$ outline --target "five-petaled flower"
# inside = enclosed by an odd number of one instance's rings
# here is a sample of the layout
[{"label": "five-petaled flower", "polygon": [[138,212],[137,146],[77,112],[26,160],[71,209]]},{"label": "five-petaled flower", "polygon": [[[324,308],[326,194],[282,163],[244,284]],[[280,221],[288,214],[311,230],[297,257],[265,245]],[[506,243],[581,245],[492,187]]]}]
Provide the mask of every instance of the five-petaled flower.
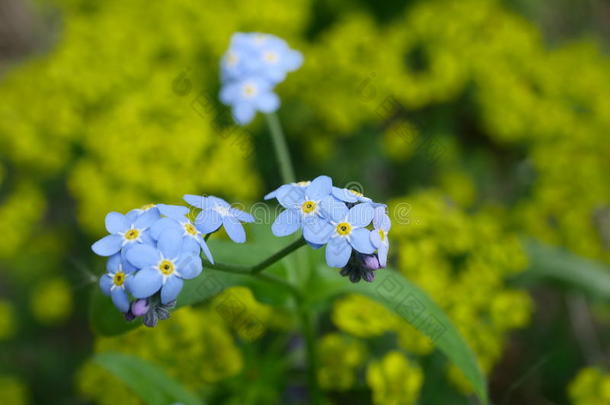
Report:
[{"label": "five-petaled flower", "polygon": [[127,284],[131,279],[132,273],[124,269],[120,254],[115,254],[107,261],[107,273],[102,276],[99,280],[100,288],[105,295],[110,296],[115,306],[122,312],[127,312],[130,307],[129,299],[126,288]]},{"label": "five-petaled flower", "polygon": [[127,251],[126,256],[128,261],[138,269],[129,285],[132,295],[139,299],[148,298],[160,290],[161,303],[166,304],[176,299],[183,286],[183,280],[197,277],[202,271],[202,262],[183,242],[182,233],[175,229],[170,229],[160,235],[157,246],[142,244],[135,246]]},{"label": "five-petaled flower", "polygon": [[209,234],[218,230],[222,225],[230,238],[237,243],[244,243],[246,239],[245,231],[241,222],[245,222],[249,223],[255,220],[253,216],[232,206],[224,200],[214,196],[185,195],[184,200],[192,206],[201,209],[195,220],[195,224],[198,230],[204,234]]},{"label": "five-petaled flower", "polygon": [[122,248],[134,244],[153,243],[147,231],[150,226],[158,219],[158,213],[154,210],[147,210],[141,213],[133,211],[126,215],[121,214],[117,212],[111,212],[106,216],[105,221],[106,229],[110,234],[99,240],[92,245],[92,250],[97,254],[101,256],[111,256],[119,252]]}]

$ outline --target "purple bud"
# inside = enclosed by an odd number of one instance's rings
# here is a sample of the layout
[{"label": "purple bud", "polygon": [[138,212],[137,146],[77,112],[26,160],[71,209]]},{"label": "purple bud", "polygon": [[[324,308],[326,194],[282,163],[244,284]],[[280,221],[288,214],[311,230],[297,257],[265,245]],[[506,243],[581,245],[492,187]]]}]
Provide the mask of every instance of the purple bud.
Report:
[{"label": "purple bud", "polygon": [[367,270],[377,270],[381,268],[382,267],[376,254],[371,254],[373,255],[362,255],[362,257],[363,267]]},{"label": "purple bud", "polygon": [[144,299],[138,299],[132,303],[130,312],[136,317],[142,316],[146,314],[148,311],[150,307],[148,300]]}]

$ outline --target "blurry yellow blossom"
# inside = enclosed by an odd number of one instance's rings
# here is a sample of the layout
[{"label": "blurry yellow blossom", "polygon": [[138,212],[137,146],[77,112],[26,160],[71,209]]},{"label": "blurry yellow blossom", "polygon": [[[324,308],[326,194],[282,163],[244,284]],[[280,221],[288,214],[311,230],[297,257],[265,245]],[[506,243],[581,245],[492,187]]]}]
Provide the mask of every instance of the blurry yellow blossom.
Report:
[{"label": "blurry yellow blossom", "polygon": [[7,340],[11,338],[15,334],[17,327],[17,321],[14,307],[10,301],[0,300],[0,341]]},{"label": "blurry yellow blossom", "polygon": [[418,397],[423,381],[423,374],[420,368],[416,365],[412,363],[401,353],[397,351],[391,351],[385,355],[382,359],[372,362],[368,367],[366,377],[367,383],[372,391],[373,399],[373,403],[377,405],[409,405],[415,403]]},{"label": "blurry yellow blossom", "polygon": [[8,376],[4,376],[0,375],[0,403],[8,405],[24,405],[28,404],[28,398],[27,389],[23,382],[16,377]]},{"label": "blurry yellow blossom", "polygon": [[94,402],[99,405],[114,405],[118,404],[131,405],[138,405],[143,404],[139,397],[129,390],[122,381],[100,366],[90,361],[85,363],[79,371],[76,378],[77,388],[82,397]]},{"label": "blurry yellow blossom", "polygon": [[320,338],[318,352],[318,356],[320,360],[320,365],[318,371],[318,380],[323,389],[341,391],[347,390],[353,387],[356,381],[356,369],[365,361],[365,348],[363,344],[356,340],[337,333],[331,333]]},{"label": "blurry yellow blossom", "polygon": [[42,282],[31,291],[30,298],[30,303],[31,311],[38,321],[45,324],[54,324],[62,322],[71,314],[73,302],[70,287],[67,281],[62,278],[54,278]]},{"label": "blurry yellow blossom", "polygon": [[610,404],[610,375],[597,368],[589,367],[581,370],[567,388],[572,405],[606,405]]},{"label": "blurry yellow blossom", "polygon": [[375,301],[359,295],[349,295],[340,299],[335,303],[332,315],[333,322],[342,330],[355,336],[365,338],[379,336],[386,332],[391,331],[397,322],[397,317],[390,312],[381,304]]}]

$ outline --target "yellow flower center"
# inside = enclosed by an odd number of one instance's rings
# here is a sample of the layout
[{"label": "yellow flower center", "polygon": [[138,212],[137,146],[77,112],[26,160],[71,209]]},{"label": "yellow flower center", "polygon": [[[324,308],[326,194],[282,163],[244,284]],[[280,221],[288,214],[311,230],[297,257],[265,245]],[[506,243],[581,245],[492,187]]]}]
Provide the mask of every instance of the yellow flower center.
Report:
[{"label": "yellow flower center", "polygon": [[302,204],[301,208],[302,210],[305,214],[309,214],[315,211],[317,206],[316,202],[309,200],[311,201],[306,201]]},{"label": "yellow flower center", "polygon": [[385,231],[381,229],[377,232],[379,232],[379,236],[381,241],[385,241]]},{"label": "yellow flower center", "polygon": [[140,231],[137,229],[130,229],[124,234],[124,238],[127,240],[131,241],[136,239],[139,237]]},{"label": "yellow flower center", "polygon": [[279,59],[277,53],[270,51],[266,51],[263,57],[265,61],[269,63],[276,63],[278,60]]},{"label": "yellow flower center", "polygon": [[125,274],[122,272],[116,272],[113,277],[113,283],[115,286],[119,286],[119,287],[123,285],[125,281]]},{"label": "yellow flower center", "polygon": [[351,224],[346,222],[341,222],[343,223],[339,223],[336,228],[336,232],[340,235],[344,236],[350,234],[352,229]]},{"label": "yellow flower center", "polygon": [[194,236],[197,235],[198,232],[194,225],[190,223],[185,223],[184,226],[185,231],[189,234]]},{"label": "yellow flower center", "polygon": [[296,183],[298,186],[303,187],[309,186],[311,183],[311,181],[300,181]]},{"label": "yellow flower center", "polygon": [[227,62],[229,66],[233,66],[237,64],[238,60],[238,58],[233,52],[229,53],[227,60]]},{"label": "yellow flower center", "polygon": [[359,197],[362,197],[363,195],[363,194],[355,190],[351,189],[349,189],[350,192],[355,195]]},{"label": "yellow flower center", "polygon": [[158,268],[161,273],[166,276],[170,275],[174,272],[175,268],[174,264],[171,260],[164,259],[158,264]]},{"label": "yellow flower center", "polygon": [[154,204],[150,203],[152,204],[147,204],[142,206],[139,210],[146,211],[155,207],[155,204]]},{"label": "yellow flower center", "polygon": [[243,95],[246,97],[250,97],[254,96],[256,92],[256,88],[254,85],[250,84],[245,84],[243,87]]}]

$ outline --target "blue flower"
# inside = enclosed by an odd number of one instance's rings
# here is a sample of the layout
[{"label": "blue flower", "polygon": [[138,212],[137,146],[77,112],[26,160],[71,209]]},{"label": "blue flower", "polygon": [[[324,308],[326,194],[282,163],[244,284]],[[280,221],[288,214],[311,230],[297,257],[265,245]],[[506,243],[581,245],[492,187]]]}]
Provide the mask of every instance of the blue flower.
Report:
[{"label": "blue flower", "polygon": [[273,91],[274,86],[285,79],[286,74],[299,68],[302,63],[302,55],[298,52],[289,48],[285,41],[272,35],[256,33],[236,33],[232,36],[230,47],[221,60],[221,79],[223,83],[220,93],[220,99],[224,104],[232,107],[233,116],[237,123],[244,125],[250,122],[258,111],[269,113],[276,111],[280,104],[279,98]]},{"label": "blue flower", "polygon": [[282,194],[289,193],[291,189],[295,187],[300,188],[304,188],[310,185],[312,181],[299,181],[301,182],[296,182],[283,185],[271,192],[264,196],[264,200],[269,200],[275,198],[277,198],[277,196],[280,192]]},{"label": "blue flower", "polygon": [[252,121],[257,111],[268,113],[274,112],[279,108],[280,102],[279,98],[273,91],[273,87],[271,83],[259,77],[251,76],[226,83],[221,90],[220,99],[224,104],[232,106],[232,114],[237,123],[244,125]]},{"label": "blue flower", "polygon": [[361,193],[357,191],[352,189],[344,188],[333,187],[332,193],[334,197],[341,201],[348,203],[367,202],[369,203],[373,201],[370,198],[366,197]]},{"label": "blue flower", "polygon": [[322,202],[326,199],[331,198],[332,184],[331,178],[327,176],[319,176],[308,185],[304,187],[288,185],[288,187],[280,187],[276,192],[275,196],[283,207],[286,208],[276,219],[272,225],[272,231],[275,236],[285,236],[293,233],[302,227],[303,231],[303,236],[306,241],[315,245],[319,245],[325,243],[326,239],[325,230],[327,226],[327,220],[322,217],[321,208]]},{"label": "blue flower", "polygon": [[121,214],[117,212],[111,212],[106,216],[105,221],[106,229],[111,234],[99,240],[92,245],[92,250],[97,254],[101,256],[111,256],[117,253],[123,248],[136,244],[149,243],[153,243],[147,231],[150,226],[158,219],[158,213],[154,210],[147,210],[141,213],[133,211],[126,215]]},{"label": "blue flower", "polygon": [[372,221],[374,214],[374,209],[372,205],[368,203],[361,203],[349,208],[343,203],[332,199],[327,199],[322,202],[322,208],[325,216],[328,220],[324,228],[319,233],[326,236],[326,240],[322,243],[327,243],[326,250],[326,261],[329,266],[341,268],[345,266],[350,259],[353,249],[364,254],[372,254],[375,250],[370,240],[370,231],[366,228]]},{"label": "blue flower", "polygon": [[183,287],[183,280],[197,277],[202,271],[202,263],[199,257],[190,250],[184,248],[183,237],[182,233],[175,229],[169,229],[160,235],[156,248],[150,245],[140,244],[129,249],[126,254],[127,260],[138,269],[129,284],[129,288],[133,296],[138,299],[148,298],[160,290],[161,304],[167,304],[175,300]]},{"label": "blue flower", "polygon": [[388,233],[391,227],[391,223],[390,219],[386,213],[385,207],[376,207],[373,222],[373,229],[370,234],[370,239],[373,246],[377,249],[379,262],[381,267],[385,267],[387,263],[387,258],[389,247]]},{"label": "blue flower", "polygon": [[105,295],[110,296],[114,304],[121,312],[126,313],[130,307],[129,299],[126,287],[131,280],[132,273],[124,268],[120,254],[115,254],[107,261],[107,273],[102,276],[99,280],[99,284],[102,291]]},{"label": "blue flower", "polygon": [[254,217],[248,213],[232,207],[229,203],[224,200],[214,196],[183,195],[184,200],[193,207],[200,208],[201,211],[196,218],[195,223],[198,230],[204,234],[208,234],[217,231],[222,225],[230,238],[237,243],[244,243],[246,239],[245,231],[241,222],[254,222]]},{"label": "blue flower", "polygon": [[276,84],[284,80],[287,73],[297,70],[302,64],[303,60],[301,53],[290,48],[284,40],[273,35],[260,33],[238,33],[232,35],[230,46],[221,61],[221,77],[223,81],[240,80],[247,76],[256,76],[266,80],[272,84]]},{"label": "blue flower", "polygon": [[163,233],[169,230],[176,230],[182,233],[183,248],[191,251],[198,255],[201,249],[210,262],[214,263],[212,255],[201,233],[190,220],[187,216],[189,212],[189,208],[182,206],[174,205],[158,204],[158,208],[160,212],[164,217],[153,224],[150,229],[151,236],[157,241]]}]

